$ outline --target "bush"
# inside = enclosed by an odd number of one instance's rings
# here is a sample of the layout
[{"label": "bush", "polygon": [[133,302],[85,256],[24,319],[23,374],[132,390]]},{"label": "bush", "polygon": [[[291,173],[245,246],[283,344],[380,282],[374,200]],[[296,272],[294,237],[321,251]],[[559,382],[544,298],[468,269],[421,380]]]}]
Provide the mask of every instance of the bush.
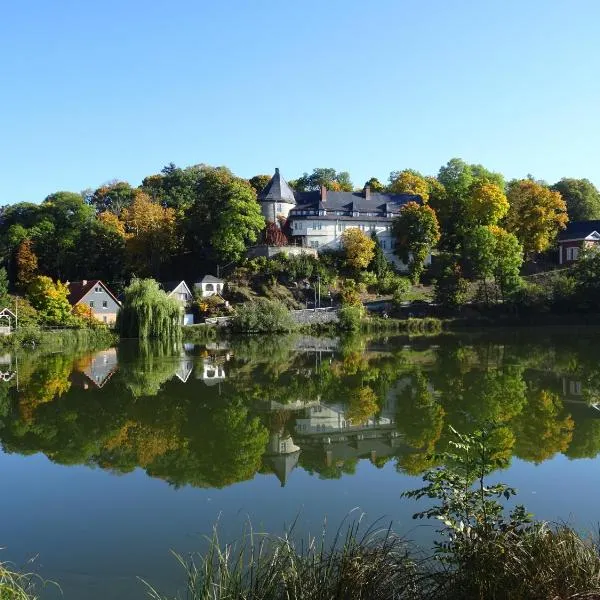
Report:
[{"label": "bush", "polygon": [[365,285],[368,291],[373,291],[378,289],[378,280],[376,274],[372,272],[368,271],[364,271],[360,273],[359,278],[360,283]]},{"label": "bush", "polygon": [[356,332],[360,330],[362,321],[364,316],[364,308],[361,306],[348,305],[341,308],[338,314],[339,318],[339,325],[342,330],[347,331]]},{"label": "bush", "polygon": [[411,284],[408,278],[398,275],[390,271],[379,282],[379,293],[384,294],[394,294],[399,289],[404,290],[404,294],[409,290]]},{"label": "bush", "polygon": [[394,308],[399,308],[405,300],[409,291],[411,287],[410,281],[405,278],[398,278],[398,284],[396,288],[393,293],[393,302]]},{"label": "bush", "polygon": [[288,332],[292,330],[296,327],[290,312],[282,302],[275,300],[271,300],[264,298],[257,298],[256,300],[238,306],[232,319],[231,328],[234,331],[244,333],[257,333]]},{"label": "bush", "polygon": [[463,278],[460,266],[451,258],[446,258],[440,269],[438,277],[435,283],[434,294],[435,302],[446,308],[454,309],[465,303],[467,299],[469,287],[467,280]]}]

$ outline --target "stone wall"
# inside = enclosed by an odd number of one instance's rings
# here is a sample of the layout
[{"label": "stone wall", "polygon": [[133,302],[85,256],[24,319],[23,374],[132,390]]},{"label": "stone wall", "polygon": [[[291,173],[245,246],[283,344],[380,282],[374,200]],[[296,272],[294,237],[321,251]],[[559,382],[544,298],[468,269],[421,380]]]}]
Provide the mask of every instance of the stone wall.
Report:
[{"label": "stone wall", "polygon": [[338,312],[336,309],[326,308],[321,308],[314,310],[312,309],[308,309],[292,311],[292,316],[295,322],[300,325],[334,323],[339,321]]}]

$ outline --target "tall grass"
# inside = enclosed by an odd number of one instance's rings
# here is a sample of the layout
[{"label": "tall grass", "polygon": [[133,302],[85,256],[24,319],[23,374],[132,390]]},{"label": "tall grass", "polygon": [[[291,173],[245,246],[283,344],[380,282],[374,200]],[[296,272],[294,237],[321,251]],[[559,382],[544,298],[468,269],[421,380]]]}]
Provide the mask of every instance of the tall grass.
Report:
[{"label": "tall grass", "polygon": [[7,563],[0,562],[0,600],[38,600],[37,589],[47,584],[38,576],[30,573],[22,573],[15,570]]},{"label": "tall grass", "polygon": [[[391,600],[414,599],[417,585],[417,569],[407,550],[406,544],[388,529],[382,531],[370,528],[360,535],[361,523],[359,519],[346,527],[339,529],[332,543],[325,543],[325,529],[319,538],[310,538],[305,542],[296,543],[291,532],[280,537],[261,534],[251,531],[237,543],[221,545],[216,528],[209,540],[209,550],[203,555],[197,555],[186,559],[180,555],[175,555],[185,572],[187,581],[185,596],[188,600]],[[150,597],[155,600],[164,600],[168,598],[146,583]]]}]

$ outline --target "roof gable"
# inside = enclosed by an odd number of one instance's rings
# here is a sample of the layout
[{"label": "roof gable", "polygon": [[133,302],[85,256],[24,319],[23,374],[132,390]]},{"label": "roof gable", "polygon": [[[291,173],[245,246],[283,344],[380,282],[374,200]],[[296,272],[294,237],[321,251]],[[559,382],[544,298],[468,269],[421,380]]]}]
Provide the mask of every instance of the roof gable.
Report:
[{"label": "roof gable", "polygon": [[182,281],[177,281],[161,282],[161,286],[165,292],[169,295],[173,294],[177,289],[183,286],[185,292],[192,296],[192,293],[189,288],[187,284],[184,280],[180,280]]},{"label": "roof gable", "polygon": [[92,289],[98,285],[100,285],[107,294],[116,302],[119,307],[121,303],[105,284],[100,280],[86,280],[74,282],[67,282],[67,286],[69,290],[68,301],[73,306],[80,302]]}]

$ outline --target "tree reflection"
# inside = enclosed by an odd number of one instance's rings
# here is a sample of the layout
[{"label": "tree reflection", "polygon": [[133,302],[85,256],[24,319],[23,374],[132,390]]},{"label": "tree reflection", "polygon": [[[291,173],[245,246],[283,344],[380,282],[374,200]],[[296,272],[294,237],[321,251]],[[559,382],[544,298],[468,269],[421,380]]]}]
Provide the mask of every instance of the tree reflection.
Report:
[{"label": "tree reflection", "polygon": [[[253,478],[258,473],[276,473],[284,484],[293,469],[300,468],[325,479],[352,475],[362,459],[381,469],[393,461],[398,471],[415,475],[432,465],[433,457],[447,448],[449,427],[468,432],[483,422],[495,424],[493,445],[502,463],[514,456],[537,464],[561,452],[572,459],[597,456],[600,452],[600,411],[596,405],[600,380],[595,346],[581,339],[510,335],[503,337],[479,334],[434,340],[374,339],[354,336],[341,342],[288,336],[269,341],[250,338],[188,349],[171,345],[137,347],[129,343],[105,352],[22,356],[18,391],[15,379],[0,386],[0,440],[5,451],[27,454],[42,452],[56,463],[96,465],[121,474],[139,468],[176,486],[222,487]],[[219,378],[206,379],[205,372],[219,373]]]}]

